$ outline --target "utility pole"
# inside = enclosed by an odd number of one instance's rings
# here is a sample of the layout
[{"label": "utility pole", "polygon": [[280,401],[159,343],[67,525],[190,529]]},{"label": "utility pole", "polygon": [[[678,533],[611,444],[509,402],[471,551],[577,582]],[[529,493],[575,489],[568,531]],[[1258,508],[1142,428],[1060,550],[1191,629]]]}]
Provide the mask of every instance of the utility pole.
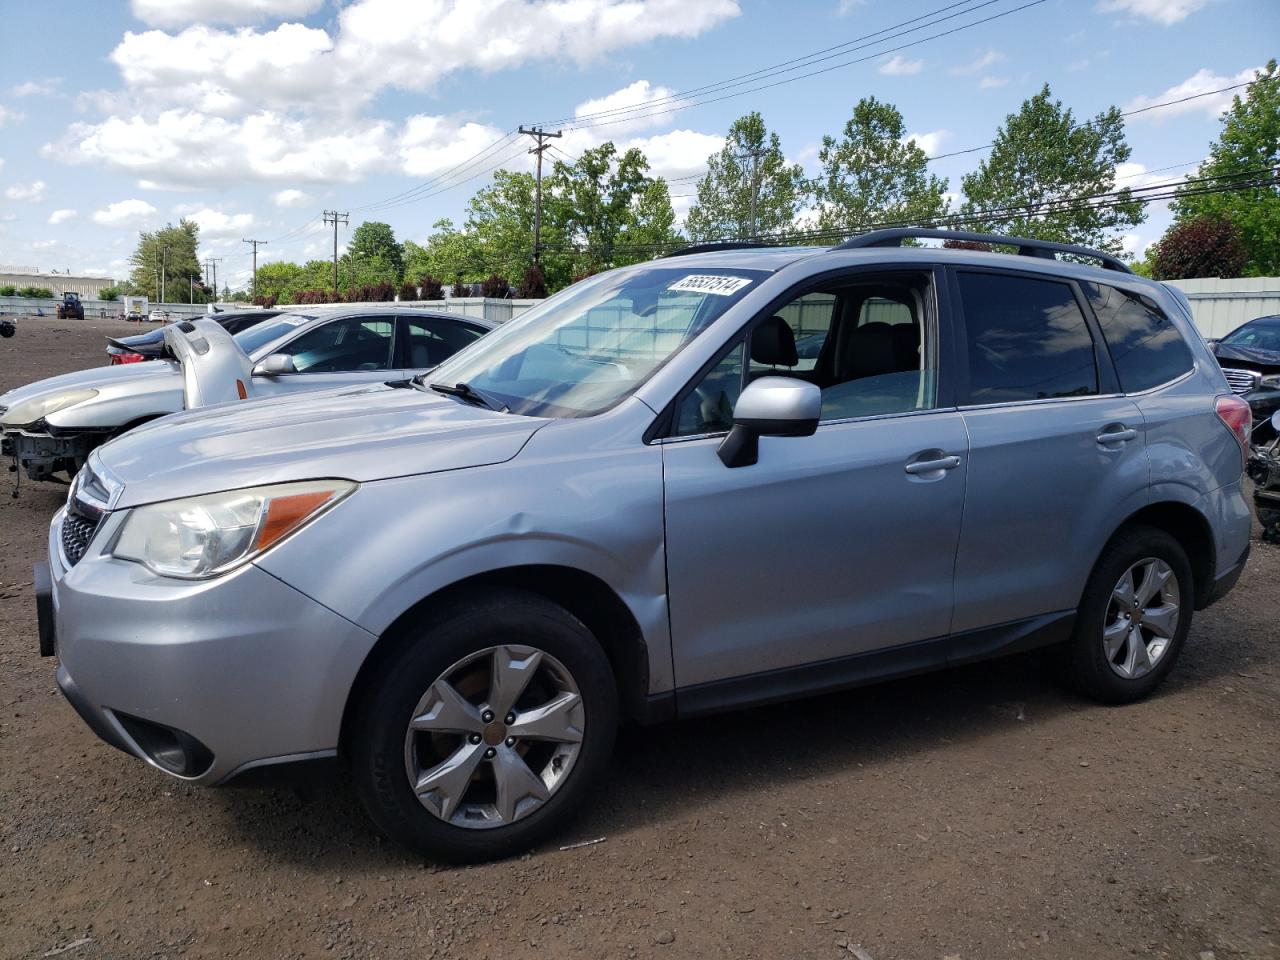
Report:
[{"label": "utility pole", "polygon": [[166,293],[165,288],[167,285],[167,254],[168,248],[164,246],[162,254],[161,281],[159,301],[165,303],[165,297]]},{"label": "utility pole", "polygon": [[755,236],[757,232],[757,215],[760,186],[759,163],[764,153],[764,149],[757,149],[735,157],[740,161],[751,160],[751,169],[749,183],[751,192],[750,199],[750,214],[749,231],[746,236],[740,239],[749,239]]},{"label": "utility pole", "polygon": [[527,128],[521,126],[517,129],[520,134],[532,136],[536,145],[527,152],[536,156],[536,181],[534,238],[533,257],[535,265],[540,264],[540,240],[542,193],[542,165],[543,153],[549,146],[548,140],[562,137],[562,132],[547,133],[541,127]]},{"label": "utility pole", "polygon": [[325,225],[333,224],[333,284],[335,300],[338,296],[338,224],[348,225],[348,212],[343,212],[324,210],[323,215],[323,221]]},{"label": "utility pole", "polygon": [[267,245],[268,241],[263,240],[243,239],[241,241],[252,245],[253,249],[253,276],[252,291],[253,299],[256,299],[258,295],[256,283],[257,265],[257,251],[259,245]]},{"label": "utility pole", "polygon": [[214,301],[216,302],[218,298],[218,292],[216,276],[217,263],[222,261],[224,258],[209,257],[208,260],[212,269],[212,284]]}]

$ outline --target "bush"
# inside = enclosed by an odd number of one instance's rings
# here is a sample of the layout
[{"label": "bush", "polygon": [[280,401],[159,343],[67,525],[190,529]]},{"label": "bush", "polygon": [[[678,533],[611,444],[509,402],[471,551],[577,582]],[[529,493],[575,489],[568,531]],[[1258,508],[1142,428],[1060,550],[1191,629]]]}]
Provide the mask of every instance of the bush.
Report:
[{"label": "bush", "polygon": [[540,299],[548,296],[543,272],[537,264],[531,264],[526,270],[519,289],[519,297]]},{"label": "bush", "polygon": [[295,296],[295,303],[302,305],[307,305],[324,304],[334,302],[332,291],[325,289],[309,289],[298,291]]},{"label": "bush", "polygon": [[971,250],[985,252],[994,252],[994,248],[990,244],[980,241],[976,241],[953,239],[946,239],[943,243],[943,247],[949,249],[956,249]]},{"label": "bush", "polygon": [[43,299],[51,299],[54,295],[50,288],[30,286],[16,289],[15,295],[19,297]]},{"label": "bush", "polygon": [[424,301],[440,300],[444,299],[444,292],[442,283],[429,274],[425,274],[419,280],[419,286],[421,291],[420,299]]},{"label": "bush", "polygon": [[509,297],[511,293],[510,285],[507,280],[494,273],[484,280],[481,285],[481,295],[486,298],[505,299]]},{"label": "bush", "polygon": [[414,284],[407,282],[401,285],[399,292],[399,300],[402,302],[410,302],[419,300],[418,289]]},{"label": "bush", "polygon": [[461,274],[455,279],[450,292],[450,296],[454,298],[463,298],[470,297],[471,293],[468,287],[463,282]]},{"label": "bush", "polygon": [[1207,277],[1232,278],[1239,277],[1248,259],[1240,230],[1230,221],[1224,218],[1208,216],[1175,224],[1158,243],[1152,263],[1152,277],[1157,280],[1168,280]]},{"label": "bush", "polygon": [[106,287],[99,291],[97,298],[104,301],[114,301],[118,300],[120,293],[119,288],[113,286],[111,287]]},{"label": "bush", "polygon": [[0,286],[0,296],[14,296],[16,293],[16,288],[12,285]]}]

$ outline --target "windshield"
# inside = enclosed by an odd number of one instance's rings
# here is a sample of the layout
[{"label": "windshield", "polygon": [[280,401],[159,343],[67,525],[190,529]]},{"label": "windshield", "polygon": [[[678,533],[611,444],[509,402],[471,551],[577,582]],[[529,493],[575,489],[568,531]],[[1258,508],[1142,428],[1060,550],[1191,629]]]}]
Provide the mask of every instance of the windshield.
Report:
[{"label": "windshield", "polygon": [[502,403],[511,413],[555,417],[588,416],[603,411],[629,394],[768,274],[764,271],[709,269],[698,271],[662,260],[654,265],[614,271],[575,285],[527,312],[437,367],[428,377],[431,383],[453,386],[462,383]]},{"label": "windshield", "polygon": [[1223,338],[1221,342],[1228,345],[1280,353],[1280,319],[1269,319],[1265,321],[1254,321],[1240,328]]},{"label": "windshield", "polygon": [[300,325],[315,319],[314,315],[286,314],[269,321],[265,321],[235,334],[233,339],[245,354],[251,355],[259,348],[291,332]]}]

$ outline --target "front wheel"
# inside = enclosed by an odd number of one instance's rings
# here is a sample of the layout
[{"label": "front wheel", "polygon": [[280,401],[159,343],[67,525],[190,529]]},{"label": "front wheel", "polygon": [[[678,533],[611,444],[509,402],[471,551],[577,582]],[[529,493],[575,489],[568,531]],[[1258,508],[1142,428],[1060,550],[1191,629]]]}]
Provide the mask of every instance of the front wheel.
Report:
[{"label": "front wheel", "polygon": [[1089,579],[1078,612],[1073,636],[1064,651],[1069,681],[1079,692],[1104,703],[1129,703],[1149,695],[1171,671],[1189,632],[1194,604],[1194,585],[1190,563],[1180,543],[1162,530],[1136,526],[1117,535],[1104,551]]},{"label": "front wheel", "polygon": [[392,839],[426,856],[456,862],[494,859],[521,853],[568,822],[607,766],[617,725],[617,691],[608,659],[590,631],[564,609],[532,594],[506,593],[481,595],[440,612],[430,625],[405,635],[394,653],[383,660],[364,689],[349,742],[349,754],[358,793],[373,820]]}]

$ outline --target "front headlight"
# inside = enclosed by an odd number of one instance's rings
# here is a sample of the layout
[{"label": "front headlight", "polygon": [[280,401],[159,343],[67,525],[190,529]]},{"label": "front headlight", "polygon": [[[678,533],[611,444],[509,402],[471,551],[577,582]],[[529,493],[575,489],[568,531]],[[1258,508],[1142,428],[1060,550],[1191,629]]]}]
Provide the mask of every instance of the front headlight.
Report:
[{"label": "front headlight", "polygon": [[11,425],[23,425],[33,423],[53,413],[96,397],[99,391],[92,389],[84,389],[34,398],[17,404],[3,414],[3,423]]},{"label": "front headlight", "polygon": [[352,492],[357,484],[344,480],[330,479],[269,485],[152,504],[132,509],[109,552],[115,557],[140,563],[159,575],[189,579],[203,579],[216,576],[259,555],[323,513]]}]

